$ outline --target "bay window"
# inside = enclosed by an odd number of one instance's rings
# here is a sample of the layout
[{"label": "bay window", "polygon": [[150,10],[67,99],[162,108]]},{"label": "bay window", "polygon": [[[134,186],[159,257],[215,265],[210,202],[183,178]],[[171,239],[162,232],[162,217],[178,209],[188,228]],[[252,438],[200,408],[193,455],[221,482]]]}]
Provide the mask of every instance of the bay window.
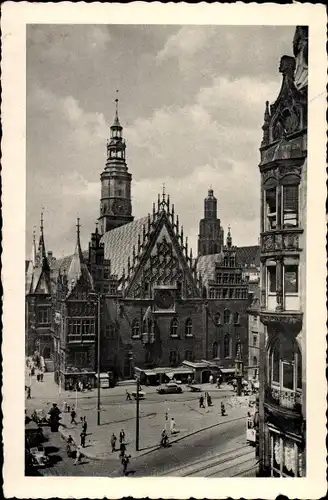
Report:
[{"label": "bay window", "polygon": [[271,476],[276,477],[304,477],[305,473],[305,453],[302,446],[295,441],[282,435],[277,432],[270,432],[271,450]]},{"label": "bay window", "polygon": [[297,294],[298,292],[298,266],[296,265],[285,265],[284,268],[284,293],[287,294]]}]

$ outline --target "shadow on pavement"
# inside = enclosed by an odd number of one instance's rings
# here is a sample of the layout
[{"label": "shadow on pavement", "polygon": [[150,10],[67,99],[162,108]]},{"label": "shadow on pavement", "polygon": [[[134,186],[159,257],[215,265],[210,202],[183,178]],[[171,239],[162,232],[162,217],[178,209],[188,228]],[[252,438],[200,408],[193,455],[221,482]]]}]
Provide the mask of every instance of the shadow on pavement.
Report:
[{"label": "shadow on pavement", "polygon": [[45,450],[47,454],[50,454],[58,452],[60,450],[57,446],[49,445],[50,446],[45,446]]},{"label": "shadow on pavement", "polygon": [[58,455],[51,455],[49,458],[50,463],[52,466],[58,463],[63,461],[62,457],[61,457]]}]

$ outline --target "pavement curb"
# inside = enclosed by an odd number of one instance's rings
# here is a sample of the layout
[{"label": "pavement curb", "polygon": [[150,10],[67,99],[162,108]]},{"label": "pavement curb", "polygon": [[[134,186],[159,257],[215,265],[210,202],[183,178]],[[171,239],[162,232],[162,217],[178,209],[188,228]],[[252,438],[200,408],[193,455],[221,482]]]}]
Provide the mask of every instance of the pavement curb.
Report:
[{"label": "pavement curb", "polygon": [[[238,420],[245,419],[245,415],[241,417],[238,417],[213,424],[209,426],[198,429],[182,436],[170,441],[171,444],[175,443],[192,436],[220,425],[233,422]],[[83,455],[87,458],[94,460],[100,461],[105,460],[109,460],[109,458],[98,457],[87,451],[82,450]],[[139,454],[133,458],[137,459],[136,458],[147,455],[162,448],[158,445],[151,449]],[[65,428],[59,429],[59,432],[64,438],[69,435],[69,430]]]}]

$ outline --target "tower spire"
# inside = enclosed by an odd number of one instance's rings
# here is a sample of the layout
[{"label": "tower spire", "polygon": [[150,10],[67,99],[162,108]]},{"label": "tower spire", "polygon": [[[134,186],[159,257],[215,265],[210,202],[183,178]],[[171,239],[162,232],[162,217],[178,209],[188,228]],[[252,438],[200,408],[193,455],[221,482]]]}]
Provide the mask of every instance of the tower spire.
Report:
[{"label": "tower spire", "polygon": [[115,105],[115,111],[114,126],[120,126],[120,124],[118,114],[118,106],[119,100],[118,95],[119,91],[117,88],[116,92]]},{"label": "tower spire", "polygon": [[231,248],[232,244],[231,228],[230,224],[228,227],[228,231],[226,243],[228,248]]}]

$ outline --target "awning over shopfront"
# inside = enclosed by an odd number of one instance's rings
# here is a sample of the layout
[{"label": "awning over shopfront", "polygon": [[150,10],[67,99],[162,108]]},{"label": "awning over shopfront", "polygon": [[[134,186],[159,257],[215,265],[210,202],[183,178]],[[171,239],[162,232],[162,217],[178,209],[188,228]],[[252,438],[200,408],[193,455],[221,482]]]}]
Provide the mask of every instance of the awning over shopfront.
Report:
[{"label": "awning over shopfront", "polygon": [[221,372],[224,374],[234,374],[235,372],[235,368],[220,368]]}]

